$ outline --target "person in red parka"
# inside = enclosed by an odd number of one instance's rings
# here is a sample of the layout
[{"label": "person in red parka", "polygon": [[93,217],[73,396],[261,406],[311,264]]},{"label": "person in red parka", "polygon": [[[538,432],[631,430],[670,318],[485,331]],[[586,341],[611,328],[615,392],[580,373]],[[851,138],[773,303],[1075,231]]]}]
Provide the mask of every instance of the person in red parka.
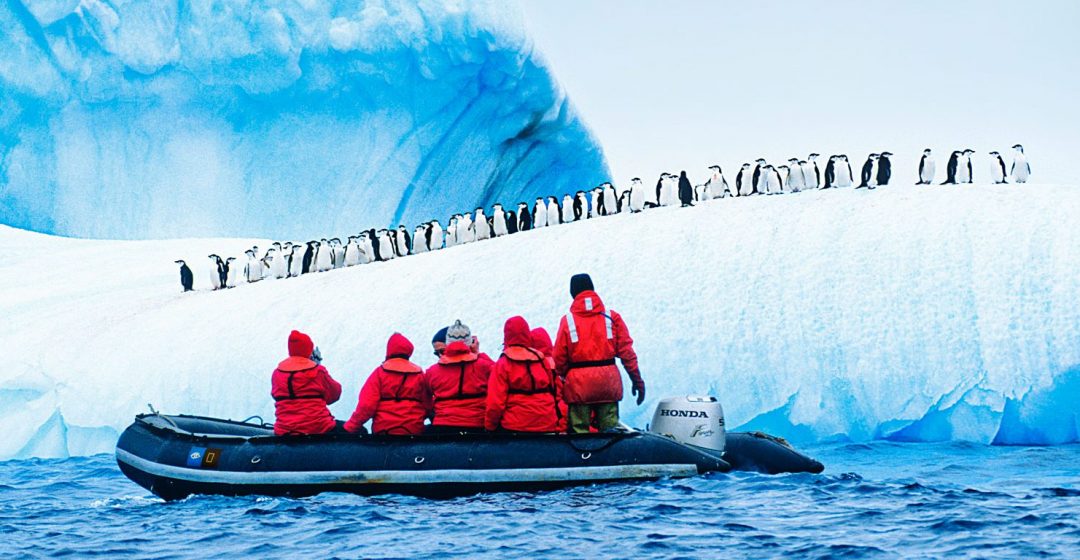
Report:
[{"label": "person in red parka", "polygon": [[326,368],[315,362],[312,358],[315,347],[310,337],[303,333],[293,330],[288,337],[289,358],[283,360],[273,372],[271,394],[275,401],[275,435],[293,435],[318,434],[334,431],[338,424],[326,406],[337,401],[341,394],[341,385],[331,378]]},{"label": "person in red parka", "polygon": [[640,374],[632,340],[623,319],[617,312],[605,308],[604,304],[593,288],[592,280],[586,273],[571,277],[570,290],[573,300],[569,313],[561,319],[554,349],[555,372],[564,379],[563,395],[568,405],[568,417],[570,432],[588,432],[591,424],[599,431],[614,429],[619,423],[618,404],[623,394],[622,380],[614,358],[619,357],[632,383],[632,394],[637,395],[637,404],[641,405],[645,397],[645,386]]},{"label": "person in red parka", "polygon": [[431,433],[456,433],[474,431],[483,431],[488,380],[494,363],[485,355],[479,355],[470,349],[475,338],[468,327],[459,320],[448,328],[446,335],[447,346],[437,362],[425,372],[434,407],[434,417],[426,432]]},{"label": "person in red parka", "polygon": [[490,431],[499,430],[521,432],[553,432],[557,430],[559,412],[557,388],[554,376],[545,362],[542,354],[531,347],[529,325],[523,317],[515,316],[507,320],[504,326],[504,351],[492,370],[487,389],[485,428]]},{"label": "person in red parka", "polygon": [[[530,340],[532,348],[540,352],[544,357],[544,361],[550,370],[554,372],[553,344],[550,336],[546,329],[542,327],[538,327],[530,330]],[[555,377],[557,392],[559,397],[558,402],[559,412],[556,432],[566,432],[567,428],[567,406],[565,402],[562,398],[562,380],[557,376]]]},{"label": "person in red parka", "polygon": [[414,348],[412,343],[400,333],[394,333],[388,340],[385,361],[371,373],[360,391],[357,407],[344,427],[347,432],[362,432],[364,422],[373,419],[371,432],[376,434],[413,435],[422,433],[425,419],[431,413],[431,400],[422,368],[410,361]]}]

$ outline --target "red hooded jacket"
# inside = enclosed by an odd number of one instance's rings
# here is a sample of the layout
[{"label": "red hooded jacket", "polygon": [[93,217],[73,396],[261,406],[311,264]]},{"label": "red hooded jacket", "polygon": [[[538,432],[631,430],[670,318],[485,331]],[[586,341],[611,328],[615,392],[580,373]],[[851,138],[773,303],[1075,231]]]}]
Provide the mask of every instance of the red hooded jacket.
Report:
[{"label": "red hooded jacket", "polygon": [[559,412],[557,405],[559,399],[557,386],[553,374],[544,361],[543,354],[531,348],[529,326],[524,318],[517,316],[507,320],[504,327],[504,353],[494,365],[488,384],[486,407],[485,429],[493,431],[500,428],[511,431],[532,432],[553,432],[557,430]]},{"label": "red hooded jacket", "polygon": [[[544,361],[552,372],[554,370],[553,345],[549,333],[542,327],[538,327],[530,330],[530,339],[532,348],[538,351],[544,356]],[[567,405],[562,396],[563,379],[555,375],[555,380],[559,399],[558,403],[560,415],[558,415],[557,432],[566,432],[568,425],[568,414]]]},{"label": "red hooded jacket", "polygon": [[621,401],[623,394],[622,380],[615,361],[617,356],[635,386],[643,387],[633,343],[623,319],[617,312],[606,310],[602,301],[594,291],[587,290],[578,294],[571,306],[570,313],[561,319],[554,349],[555,372],[565,379],[564,398],[568,404],[592,404]]},{"label": "red hooded jacket", "polygon": [[434,405],[433,425],[467,428],[483,428],[488,380],[494,363],[484,354],[478,355],[472,352],[466,342],[456,341],[448,345],[437,363],[430,367],[425,375]]},{"label": "red hooded jacket", "polygon": [[431,412],[430,394],[421,367],[409,361],[414,349],[412,343],[403,335],[395,332],[388,341],[385,361],[371,373],[360,392],[357,407],[345,425],[345,429],[350,432],[359,432],[366,421],[373,419],[372,432],[376,434],[411,435],[422,433],[425,419]]},{"label": "red hooded jacket", "polygon": [[289,358],[281,362],[273,373],[271,394],[275,401],[275,435],[322,434],[335,428],[335,421],[327,406],[337,401],[341,394],[341,385],[331,378],[326,368],[309,359],[314,349],[314,344],[308,335],[293,330],[288,339]]}]

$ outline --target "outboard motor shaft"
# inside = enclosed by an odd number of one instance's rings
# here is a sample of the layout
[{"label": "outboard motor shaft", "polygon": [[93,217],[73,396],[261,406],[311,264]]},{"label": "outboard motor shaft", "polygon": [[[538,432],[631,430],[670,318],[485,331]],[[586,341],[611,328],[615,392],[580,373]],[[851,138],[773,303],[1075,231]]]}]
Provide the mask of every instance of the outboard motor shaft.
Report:
[{"label": "outboard motor shaft", "polygon": [[719,455],[725,451],[726,441],[725,423],[722,406],[716,397],[709,396],[664,397],[658,404],[649,427],[650,432],[672,438],[681,443],[705,449]]}]

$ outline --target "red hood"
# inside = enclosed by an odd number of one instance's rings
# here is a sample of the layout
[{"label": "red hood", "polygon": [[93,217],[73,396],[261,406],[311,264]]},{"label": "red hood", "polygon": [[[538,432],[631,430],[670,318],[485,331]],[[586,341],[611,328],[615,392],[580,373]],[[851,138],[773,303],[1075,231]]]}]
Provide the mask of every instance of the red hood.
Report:
[{"label": "red hood", "polygon": [[313,342],[309,336],[294,329],[290,334],[288,340],[288,349],[290,357],[295,357],[310,358],[314,350],[314,346]]},{"label": "red hood", "polygon": [[474,361],[478,359],[478,356],[470,350],[469,346],[462,341],[455,341],[446,346],[444,353],[440,357],[438,361],[441,364],[445,364]]},{"label": "red hood", "polygon": [[530,343],[531,347],[541,352],[546,357],[552,357],[553,353],[553,344],[549,333],[542,327],[537,327],[530,332]]},{"label": "red hood", "polygon": [[394,333],[389,339],[387,345],[386,358],[402,358],[407,359],[411,358],[414,348],[413,344],[403,335],[399,333]]},{"label": "red hood", "polygon": [[597,293],[591,290],[587,290],[580,293],[574,300],[571,306],[571,311],[576,315],[580,315],[587,316],[605,312],[605,306]]},{"label": "red hood", "polygon": [[504,346],[519,346],[530,347],[531,343],[529,325],[523,317],[515,316],[508,319],[504,326]]}]

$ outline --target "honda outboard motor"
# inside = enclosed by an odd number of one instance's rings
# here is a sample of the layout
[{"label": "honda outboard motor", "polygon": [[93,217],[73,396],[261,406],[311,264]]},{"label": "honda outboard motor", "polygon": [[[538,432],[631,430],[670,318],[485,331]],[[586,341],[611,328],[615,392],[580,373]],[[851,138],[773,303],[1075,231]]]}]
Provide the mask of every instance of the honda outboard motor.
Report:
[{"label": "honda outboard motor", "polygon": [[658,404],[649,427],[649,432],[669,437],[679,442],[708,450],[720,455],[724,452],[726,443],[726,434],[724,417],[722,407],[717,398],[709,396],[664,397]]}]

